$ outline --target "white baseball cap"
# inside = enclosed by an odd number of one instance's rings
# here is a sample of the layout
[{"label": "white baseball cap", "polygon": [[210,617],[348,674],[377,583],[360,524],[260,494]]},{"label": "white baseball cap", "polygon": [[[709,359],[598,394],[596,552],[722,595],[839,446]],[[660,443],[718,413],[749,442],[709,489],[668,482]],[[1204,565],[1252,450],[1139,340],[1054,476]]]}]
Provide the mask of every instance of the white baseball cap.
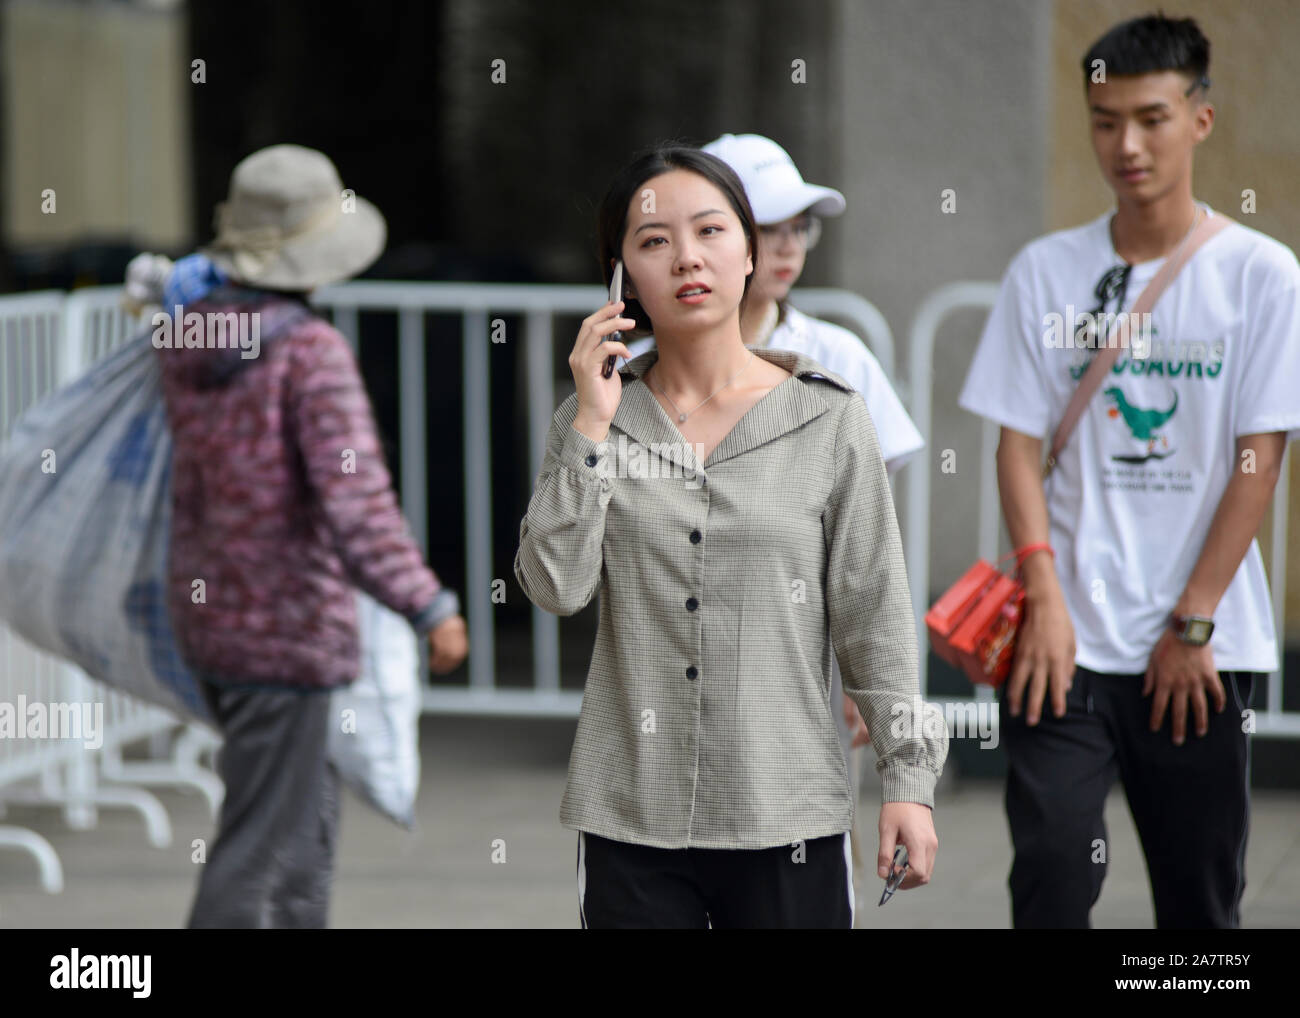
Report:
[{"label": "white baseball cap", "polygon": [[736,172],[744,186],[758,225],[767,225],[781,222],[807,210],[819,216],[838,216],[845,210],[846,200],[841,192],[832,188],[806,183],[788,153],[771,139],[755,134],[725,134],[701,149],[725,161]]}]

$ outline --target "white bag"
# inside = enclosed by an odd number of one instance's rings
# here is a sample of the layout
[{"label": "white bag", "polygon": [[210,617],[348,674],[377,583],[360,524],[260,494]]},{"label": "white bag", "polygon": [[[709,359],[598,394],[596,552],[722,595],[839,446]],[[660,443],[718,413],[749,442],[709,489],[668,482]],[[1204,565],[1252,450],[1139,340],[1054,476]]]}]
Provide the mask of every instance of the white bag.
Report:
[{"label": "white bag", "polygon": [[419,773],[418,724],[421,706],[419,644],[407,620],[359,591],[357,597],[362,670],[357,681],[332,693],[333,722],[330,729],[329,756],[345,784],[382,813],[407,829],[414,829]]},{"label": "white bag", "polygon": [[[30,408],[17,422],[0,452],[0,618],[33,645],[78,664],[90,676],[131,695],[212,724],[210,713],[176,646],[167,606],[167,560],[171,515],[171,444],[156,353],[147,332],[91,367],[84,375]],[[412,827],[418,783],[419,662],[415,635],[405,620],[358,592],[362,667],[356,684],[333,692],[336,719],[354,718],[356,730],[330,738],[331,757],[344,783],[401,826]]]}]

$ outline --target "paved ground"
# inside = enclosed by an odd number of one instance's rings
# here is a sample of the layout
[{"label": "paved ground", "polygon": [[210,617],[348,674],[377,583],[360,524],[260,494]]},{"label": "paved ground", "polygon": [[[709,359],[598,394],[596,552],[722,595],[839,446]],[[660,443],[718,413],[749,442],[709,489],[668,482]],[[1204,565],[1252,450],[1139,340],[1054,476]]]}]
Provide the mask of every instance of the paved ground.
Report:
[{"label": "paved ground", "polygon": [[[558,811],[574,725],[564,722],[426,718],[422,727],[423,777],[417,834],[404,833],[352,798],[345,803],[332,922],[336,927],[466,927],[571,928],[576,926],[575,834],[558,826]],[[103,811],[99,827],[86,833],[67,830],[57,810],[12,806],[4,822],[35,827],[55,845],[64,865],[66,889],[56,896],[37,889],[35,866],[24,853],[0,849],[0,927],[132,928],[181,926],[185,919],[197,872],[190,860],[192,838],[210,838],[213,827],[199,796],[163,790],[160,794],[175,830],[171,849],[150,848],[139,819],[126,811]],[[937,817],[941,847],[936,878],[929,887],[901,894],[883,910],[871,903],[859,911],[859,926],[998,928],[1010,926],[1006,880],[1010,854],[999,781],[962,779],[946,774],[939,793]],[[1300,928],[1300,792],[1257,792],[1254,797],[1244,908],[1245,926]],[[1111,860],[1107,882],[1092,918],[1097,927],[1151,927],[1153,920],[1142,855],[1122,793],[1116,792],[1107,805]],[[868,780],[861,809],[873,838],[879,791]],[[505,839],[506,864],[491,862],[492,841]]]}]

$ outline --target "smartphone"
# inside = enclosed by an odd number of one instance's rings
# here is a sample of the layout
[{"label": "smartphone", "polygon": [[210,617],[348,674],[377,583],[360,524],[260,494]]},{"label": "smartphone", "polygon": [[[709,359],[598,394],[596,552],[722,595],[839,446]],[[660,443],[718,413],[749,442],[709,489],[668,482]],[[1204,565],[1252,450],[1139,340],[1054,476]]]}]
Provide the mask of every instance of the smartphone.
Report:
[{"label": "smartphone", "polygon": [[[622,300],[623,279],[623,266],[620,258],[616,263],[613,272],[609,294],[609,302],[614,303]],[[607,358],[602,370],[602,378],[611,378],[619,355],[612,355]],[[601,338],[602,343],[607,341],[622,342],[623,338],[621,331],[615,331]]]}]

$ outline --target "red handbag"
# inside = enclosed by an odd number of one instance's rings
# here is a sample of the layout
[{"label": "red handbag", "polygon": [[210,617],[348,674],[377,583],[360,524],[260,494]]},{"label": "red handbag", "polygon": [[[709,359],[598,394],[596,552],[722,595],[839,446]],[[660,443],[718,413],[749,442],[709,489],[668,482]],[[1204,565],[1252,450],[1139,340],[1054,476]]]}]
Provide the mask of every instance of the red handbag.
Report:
[{"label": "red handbag", "polygon": [[[1024,588],[1020,573],[1024,559],[1037,550],[1053,551],[1045,541],[1024,546],[1004,558],[1017,557],[1016,573],[1009,576],[984,560],[979,560],[926,612],[925,621],[933,650],[942,660],[962,670],[973,683],[1000,687],[1009,675],[1014,658],[1016,636],[1024,613]],[[1127,334],[1132,321],[1149,312],[1165,289],[1200,246],[1234,221],[1216,212],[1196,225],[1136,300],[1130,312],[1116,316],[1119,320],[1077,387],[1056,430],[1044,470],[1044,481],[1050,476],[1062,450],[1089,401],[1101,385],[1122,350],[1127,348]]]},{"label": "red handbag", "polygon": [[940,658],[963,671],[974,684],[987,684],[996,688],[1008,678],[1013,658],[1016,634],[1023,614],[1024,588],[1019,575],[1019,566],[1030,553],[1050,547],[1046,543],[1027,546],[1013,553],[1017,559],[1016,575],[1008,575],[983,559],[978,560],[926,613],[925,620],[932,646]]}]

